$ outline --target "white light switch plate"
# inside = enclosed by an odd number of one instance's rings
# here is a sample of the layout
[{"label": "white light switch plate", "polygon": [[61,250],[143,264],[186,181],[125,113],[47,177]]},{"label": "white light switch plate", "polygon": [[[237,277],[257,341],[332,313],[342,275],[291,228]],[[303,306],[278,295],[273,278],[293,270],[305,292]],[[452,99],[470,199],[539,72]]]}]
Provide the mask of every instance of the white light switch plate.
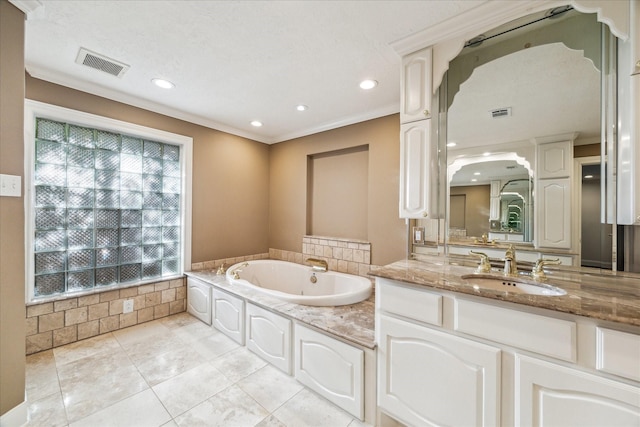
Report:
[{"label": "white light switch plate", "polygon": [[8,175],[4,174],[0,174],[0,196],[19,197],[21,196],[21,176]]}]

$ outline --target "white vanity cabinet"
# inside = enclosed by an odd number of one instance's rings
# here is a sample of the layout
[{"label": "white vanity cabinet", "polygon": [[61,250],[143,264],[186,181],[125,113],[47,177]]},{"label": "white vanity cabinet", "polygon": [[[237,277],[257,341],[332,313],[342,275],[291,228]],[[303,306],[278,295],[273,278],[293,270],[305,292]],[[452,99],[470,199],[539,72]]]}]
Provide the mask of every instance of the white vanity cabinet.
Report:
[{"label": "white vanity cabinet", "polygon": [[432,93],[432,48],[426,48],[406,56],[402,58],[401,81],[401,108],[400,117],[401,123],[407,123],[431,118],[431,114],[430,110]]},{"label": "white vanity cabinet", "polygon": [[606,426],[611,427],[636,426],[640,425],[640,390],[636,387],[574,369],[525,356],[518,355],[516,359],[515,376],[516,392],[515,407],[515,426]]},{"label": "white vanity cabinet", "polygon": [[205,283],[191,277],[187,277],[187,312],[202,321],[208,325],[211,325],[212,321],[211,311],[211,286]]},{"label": "white vanity cabinet", "polygon": [[400,421],[409,425],[492,426],[498,425],[500,404],[500,349],[431,329],[422,324],[398,319],[382,314],[380,320],[378,387],[378,403],[381,409]]},{"label": "white vanity cabinet", "polygon": [[376,281],[376,336],[378,343],[378,407],[386,414],[408,425],[540,426],[640,426],[640,328],[622,326],[623,331],[591,319],[464,294],[437,290],[378,277]]},{"label": "white vanity cabinet", "polygon": [[212,288],[212,325],[217,329],[238,343],[244,346],[245,332],[244,326],[245,314],[244,300],[216,288]]},{"label": "white vanity cabinet", "polygon": [[279,369],[290,375],[292,374],[291,340],[292,336],[291,327],[291,320],[259,307],[250,303],[246,303],[246,347]]}]

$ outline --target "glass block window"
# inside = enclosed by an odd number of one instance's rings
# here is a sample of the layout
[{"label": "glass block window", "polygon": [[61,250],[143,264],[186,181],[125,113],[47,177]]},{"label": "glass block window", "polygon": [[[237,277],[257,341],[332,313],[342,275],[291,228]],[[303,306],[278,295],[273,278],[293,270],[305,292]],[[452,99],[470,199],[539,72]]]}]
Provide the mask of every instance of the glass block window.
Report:
[{"label": "glass block window", "polygon": [[180,146],[142,139],[133,136],[44,119],[36,119],[34,181],[34,223],[34,297],[40,297],[130,282],[138,282],[172,276],[180,273],[180,240],[182,223]]}]

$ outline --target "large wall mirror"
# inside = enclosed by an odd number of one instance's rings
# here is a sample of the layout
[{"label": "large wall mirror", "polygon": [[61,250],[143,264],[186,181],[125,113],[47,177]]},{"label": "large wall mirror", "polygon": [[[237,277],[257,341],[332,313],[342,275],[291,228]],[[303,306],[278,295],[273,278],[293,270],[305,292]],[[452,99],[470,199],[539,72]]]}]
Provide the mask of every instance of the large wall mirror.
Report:
[{"label": "large wall mirror", "polygon": [[[446,159],[439,162],[447,171],[441,174],[440,201],[443,218],[436,227],[427,220],[417,220],[415,225],[437,229],[436,246],[453,247],[487,243],[501,247],[507,244],[518,244],[521,249],[565,255],[579,265],[611,268],[611,225],[606,224],[605,202],[592,191],[600,180],[602,110],[610,100],[603,100],[602,83],[606,78],[610,50],[606,47],[612,38],[606,25],[600,23],[594,14],[582,14],[569,6],[525,17],[485,33],[467,42],[463,50],[452,60],[439,88],[441,152],[446,152]],[[544,160],[539,151],[540,144],[569,143],[572,173],[569,179],[574,213],[566,225],[558,218],[541,214],[544,204],[540,193],[545,191],[543,175],[536,175]],[[540,232],[569,226],[573,231],[570,244],[553,248],[539,246]],[[592,229],[588,246],[583,247],[579,223],[598,224]],[[583,185],[590,195],[581,196]]]}]

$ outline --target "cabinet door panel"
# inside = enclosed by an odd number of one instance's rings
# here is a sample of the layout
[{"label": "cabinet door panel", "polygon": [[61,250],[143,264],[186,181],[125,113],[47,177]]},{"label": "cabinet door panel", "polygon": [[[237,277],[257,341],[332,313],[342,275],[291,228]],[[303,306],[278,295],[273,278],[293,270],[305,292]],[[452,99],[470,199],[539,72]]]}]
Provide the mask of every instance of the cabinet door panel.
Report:
[{"label": "cabinet door panel", "polygon": [[430,110],[432,86],[432,48],[427,48],[405,57],[402,62],[401,87],[401,110],[400,117],[401,123],[403,123],[430,118],[430,114],[424,114]]},{"label": "cabinet door panel", "polygon": [[213,326],[240,344],[244,346],[244,301],[238,298],[232,296],[224,292],[212,288],[212,306]]},{"label": "cabinet door panel", "polygon": [[545,180],[539,180],[536,195],[539,208],[538,221],[538,247],[571,248],[571,184],[570,179],[566,178],[561,179]]},{"label": "cabinet door panel", "polygon": [[260,308],[251,304],[247,304],[246,309],[246,342],[247,348],[254,352],[280,369],[291,376],[291,321],[266,310]]},{"label": "cabinet door panel", "polygon": [[361,350],[296,324],[295,329],[295,378],[303,384],[360,419],[364,419],[364,352]]},{"label": "cabinet door panel", "polygon": [[387,316],[381,316],[381,339],[378,358],[379,362],[378,391],[379,406],[393,416],[410,425],[493,426],[499,424],[500,349],[457,337]]},{"label": "cabinet door panel", "polygon": [[187,311],[195,317],[209,325],[211,325],[211,286],[189,277],[187,279]]},{"label": "cabinet door panel", "polygon": [[401,141],[400,190],[400,218],[426,218],[429,213],[430,181],[429,177],[431,153],[430,140],[430,120],[424,120],[417,122],[401,126]]},{"label": "cabinet door panel", "polygon": [[616,382],[580,371],[524,356],[516,356],[516,375],[515,424],[525,426],[560,426],[564,427],[605,426],[640,426],[640,388]]}]

